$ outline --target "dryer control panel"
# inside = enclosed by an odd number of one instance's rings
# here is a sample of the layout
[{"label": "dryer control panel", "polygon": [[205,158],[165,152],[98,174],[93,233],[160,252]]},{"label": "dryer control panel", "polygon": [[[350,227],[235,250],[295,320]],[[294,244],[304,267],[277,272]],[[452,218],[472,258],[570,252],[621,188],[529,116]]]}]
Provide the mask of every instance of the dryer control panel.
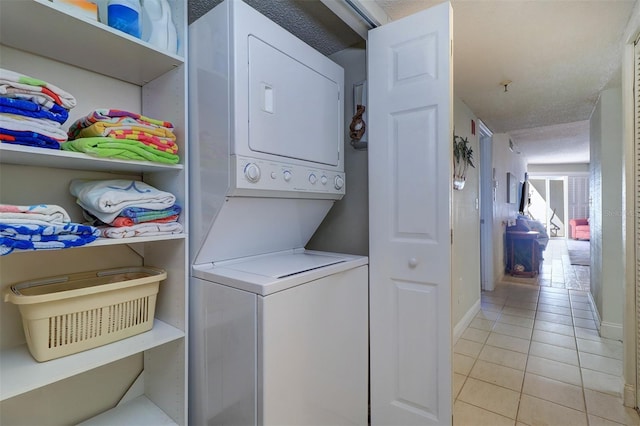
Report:
[{"label": "dryer control panel", "polygon": [[232,174],[235,184],[231,191],[231,195],[237,195],[273,197],[341,199],[344,195],[346,185],[345,174],[311,167],[240,156],[232,156]]}]

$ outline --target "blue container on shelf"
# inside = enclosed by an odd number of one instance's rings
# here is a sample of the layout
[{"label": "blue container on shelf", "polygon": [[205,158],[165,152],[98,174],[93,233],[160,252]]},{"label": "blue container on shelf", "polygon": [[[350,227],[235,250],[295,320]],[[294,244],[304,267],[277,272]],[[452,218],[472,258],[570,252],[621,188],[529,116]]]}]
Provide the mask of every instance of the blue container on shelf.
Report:
[{"label": "blue container on shelf", "polygon": [[140,13],[140,4],[139,0],[109,0],[108,7],[108,25],[113,28],[117,29],[138,38],[141,38]]}]

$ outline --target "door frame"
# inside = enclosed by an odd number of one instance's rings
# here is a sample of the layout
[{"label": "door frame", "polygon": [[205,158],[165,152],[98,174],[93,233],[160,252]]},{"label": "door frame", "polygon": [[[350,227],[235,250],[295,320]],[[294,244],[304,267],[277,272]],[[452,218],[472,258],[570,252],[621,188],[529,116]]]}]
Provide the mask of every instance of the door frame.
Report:
[{"label": "door frame", "polygon": [[493,175],[493,163],[492,156],[493,134],[489,128],[480,120],[478,120],[480,155],[480,258],[481,280],[481,290],[488,291],[493,291],[495,287],[495,277],[493,255],[493,204],[495,197],[495,179]]},{"label": "door frame", "polygon": [[625,298],[623,328],[623,376],[625,384],[623,397],[625,406],[636,408],[640,406],[640,393],[637,388],[640,381],[640,238],[637,218],[640,214],[640,202],[633,183],[640,175],[640,169],[636,168],[635,159],[640,153],[635,151],[637,143],[636,139],[634,86],[635,76],[635,43],[640,41],[640,3],[636,2],[622,39],[623,44],[622,79],[623,114],[624,164],[624,198],[628,201],[626,205],[626,214],[622,215],[624,233],[623,240],[625,255]]}]

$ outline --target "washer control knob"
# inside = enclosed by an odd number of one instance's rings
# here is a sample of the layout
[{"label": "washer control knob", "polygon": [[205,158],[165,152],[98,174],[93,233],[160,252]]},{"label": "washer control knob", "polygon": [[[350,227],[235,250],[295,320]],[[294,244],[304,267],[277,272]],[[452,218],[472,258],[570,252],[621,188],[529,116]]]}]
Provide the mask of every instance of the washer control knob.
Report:
[{"label": "washer control knob", "polygon": [[324,175],[322,175],[320,180],[321,180],[322,185],[326,185],[328,181],[328,178]]},{"label": "washer control knob", "polygon": [[260,177],[260,170],[258,166],[254,163],[249,163],[245,166],[244,170],[244,174],[246,178],[249,182],[255,183],[259,181]]},{"label": "washer control knob", "polygon": [[334,186],[336,190],[341,190],[344,186],[344,179],[340,176],[336,176],[334,180]]},{"label": "washer control knob", "polygon": [[309,182],[314,185],[316,184],[317,180],[317,178],[315,174],[311,173],[309,176]]},{"label": "washer control knob", "polygon": [[283,173],[283,177],[286,182],[289,182],[292,178],[292,174],[289,170],[285,170]]},{"label": "washer control knob", "polygon": [[277,173],[275,172],[271,172],[270,176],[272,177],[270,178],[275,180],[277,177]]}]

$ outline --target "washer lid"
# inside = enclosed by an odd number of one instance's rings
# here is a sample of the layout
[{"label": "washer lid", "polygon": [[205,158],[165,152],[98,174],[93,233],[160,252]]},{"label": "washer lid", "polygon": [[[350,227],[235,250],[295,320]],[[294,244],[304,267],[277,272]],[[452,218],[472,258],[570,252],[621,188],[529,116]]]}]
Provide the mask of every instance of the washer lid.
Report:
[{"label": "washer lid", "polygon": [[232,270],[279,279],[310,271],[327,266],[345,262],[345,258],[323,254],[303,252],[294,253],[288,252],[255,257],[238,261],[224,262],[224,265],[216,265]]},{"label": "washer lid", "polygon": [[307,283],[325,278],[338,273],[369,264],[367,257],[354,255],[325,252],[309,251],[302,249],[296,249],[227,261],[205,264],[193,265],[192,270],[193,277],[265,296]]}]

